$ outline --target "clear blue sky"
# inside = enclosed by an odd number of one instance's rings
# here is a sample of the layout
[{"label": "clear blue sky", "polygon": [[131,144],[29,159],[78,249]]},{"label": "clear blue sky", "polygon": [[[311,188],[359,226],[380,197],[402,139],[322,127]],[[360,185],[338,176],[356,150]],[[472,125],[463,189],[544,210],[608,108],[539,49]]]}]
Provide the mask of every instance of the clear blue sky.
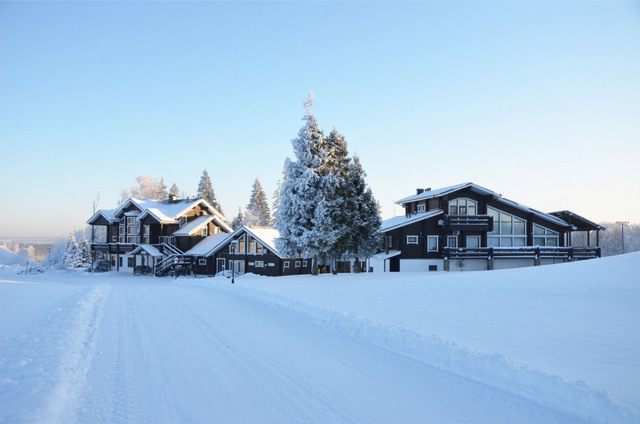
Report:
[{"label": "clear blue sky", "polygon": [[91,214],[91,201],[100,193],[100,208],[115,208],[121,189],[134,185],[137,174],[152,175],[193,195],[203,170],[208,169],[217,197],[229,219],[247,205],[252,182],[258,176],[270,198],[286,157],[292,155],[291,140],[302,126],[303,102],[311,89],[316,99],[313,109],[321,127],[328,133],[334,125],[347,139],[350,151],[359,155],[376,198],[381,202],[385,219],[401,212],[392,202],[413,193],[417,187],[439,187],[471,181],[542,211],[569,209],[593,220],[640,222],[640,8],[639,2],[349,2],[273,3],[251,2],[0,2],[0,236],[56,236],[81,227]]}]

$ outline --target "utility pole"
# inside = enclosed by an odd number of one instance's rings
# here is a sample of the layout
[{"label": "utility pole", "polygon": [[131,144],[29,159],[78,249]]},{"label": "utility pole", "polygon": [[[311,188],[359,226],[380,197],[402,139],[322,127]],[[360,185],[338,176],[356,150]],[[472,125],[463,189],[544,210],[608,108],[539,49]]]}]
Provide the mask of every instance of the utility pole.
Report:
[{"label": "utility pole", "polygon": [[622,254],[626,253],[625,252],[624,243],[624,225],[627,224],[628,226],[629,222],[627,221],[617,221],[616,223],[621,225],[621,236]]}]

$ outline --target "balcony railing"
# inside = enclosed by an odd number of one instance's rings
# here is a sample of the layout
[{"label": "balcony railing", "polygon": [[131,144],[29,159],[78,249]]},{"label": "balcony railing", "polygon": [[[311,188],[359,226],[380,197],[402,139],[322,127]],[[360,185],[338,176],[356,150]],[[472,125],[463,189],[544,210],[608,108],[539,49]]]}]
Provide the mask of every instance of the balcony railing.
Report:
[{"label": "balcony railing", "polygon": [[449,214],[444,217],[444,222],[445,230],[475,231],[493,231],[493,217],[489,215],[469,215]]},{"label": "balcony railing", "polygon": [[453,248],[447,247],[443,248],[444,259],[484,259],[491,260],[495,259],[520,258],[529,258],[537,260],[544,259],[562,259],[567,261],[597,258],[601,256],[601,251],[600,247],[548,247],[528,246],[526,247],[516,247],[504,248],[492,247],[470,248]]}]

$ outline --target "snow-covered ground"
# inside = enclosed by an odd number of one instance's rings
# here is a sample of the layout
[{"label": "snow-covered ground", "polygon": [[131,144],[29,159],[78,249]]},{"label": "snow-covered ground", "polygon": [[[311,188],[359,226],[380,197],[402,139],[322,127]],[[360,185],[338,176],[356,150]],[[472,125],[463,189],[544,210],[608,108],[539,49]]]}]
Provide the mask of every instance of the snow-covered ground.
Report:
[{"label": "snow-covered ground", "polygon": [[17,275],[18,266],[0,268],[0,422],[220,423],[288,422],[571,423],[640,423],[640,253],[577,263],[487,272],[333,275],[270,278],[244,275],[232,286],[228,279],[159,278],[74,271],[53,271],[36,275]]}]

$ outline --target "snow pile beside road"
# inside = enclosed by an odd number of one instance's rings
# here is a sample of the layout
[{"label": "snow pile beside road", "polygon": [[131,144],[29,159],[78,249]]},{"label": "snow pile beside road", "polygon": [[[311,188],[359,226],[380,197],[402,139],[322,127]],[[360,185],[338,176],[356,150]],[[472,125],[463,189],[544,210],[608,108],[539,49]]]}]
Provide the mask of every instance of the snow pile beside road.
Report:
[{"label": "snow pile beside road", "polygon": [[12,252],[0,246],[0,267],[3,265],[17,265],[24,266],[28,259],[20,255]]},{"label": "snow pile beside road", "polygon": [[507,392],[568,415],[578,419],[594,423],[640,423],[640,413],[626,406],[614,403],[605,391],[592,388],[582,382],[568,382],[559,377],[526,367],[517,365],[500,353],[490,354],[482,354],[447,341],[436,335],[427,336],[392,325],[387,325],[369,320],[355,314],[345,312],[341,313],[271,293],[237,285],[226,289],[240,292],[244,295],[302,315],[302,319],[310,318],[318,324],[352,337],[356,337],[383,348],[409,357],[434,367]]}]

